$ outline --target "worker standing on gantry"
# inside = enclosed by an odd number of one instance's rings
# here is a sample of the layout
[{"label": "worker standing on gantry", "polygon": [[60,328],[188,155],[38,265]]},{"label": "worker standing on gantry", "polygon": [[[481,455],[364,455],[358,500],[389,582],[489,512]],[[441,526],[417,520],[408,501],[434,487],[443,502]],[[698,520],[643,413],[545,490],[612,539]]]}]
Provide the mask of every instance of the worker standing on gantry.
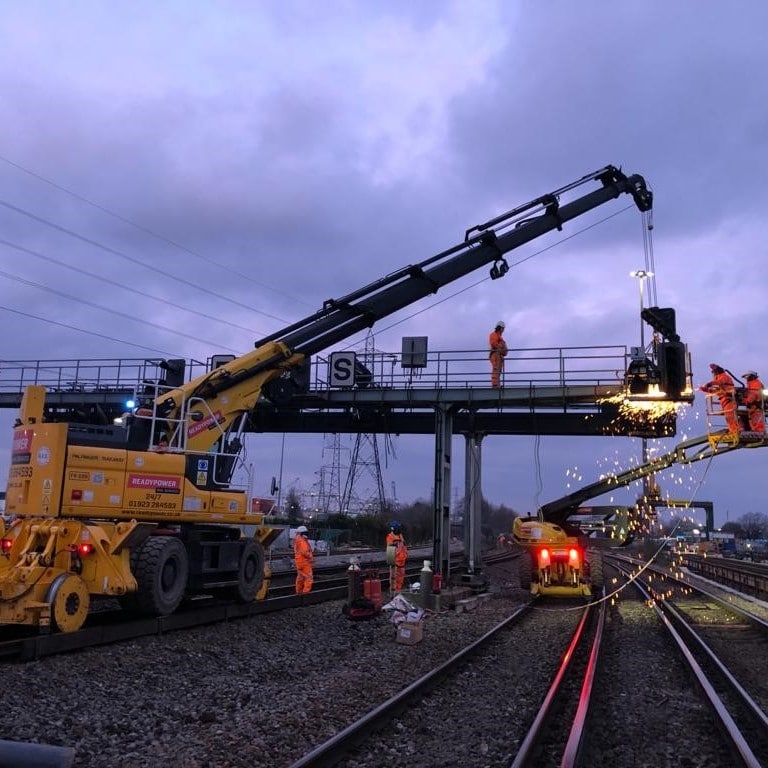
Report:
[{"label": "worker standing on gantry", "polygon": [[729,373],[717,363],[711,363],[710,367],[713,378],[703,386],[699,387],[699,390],[718,397],[722,414],[725,418],[729,434],[738,437],[740,430],[736,410],[735,387],[733,379]]},{"label": "worker standing on gantry", "polygon": [[499,388],[504,365],[504,360],[508,353],[508,348],[506,342],[503,338],[503,333],[505,329],[505,322],[500,320],[497,323],[494,329],[489,336],[491,371],[491,385],[495,388]]},{"label": "worker standing on gantry", "polygon": [[747,409],[748,427],[750,431],[761,434],[765,433],[764,399],[763,394],[763,385],[756,371],[748,371],[742,374],[746,382],[746,388],[743,395],[743,402]]}]

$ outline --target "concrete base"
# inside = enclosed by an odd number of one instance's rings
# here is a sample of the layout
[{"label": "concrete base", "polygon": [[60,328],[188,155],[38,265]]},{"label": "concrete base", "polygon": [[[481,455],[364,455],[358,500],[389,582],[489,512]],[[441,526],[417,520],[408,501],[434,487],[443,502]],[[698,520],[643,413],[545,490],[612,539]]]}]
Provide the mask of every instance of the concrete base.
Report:
[{"label": "concrete base", "polygon": [[451,584],[456,587],[466,587],[472,590],[476,594],[487,590],[489,583],[489,579],[486,574],[479,573],[475,574],[467,573],[462,574],[454,574],[451,578]]}]

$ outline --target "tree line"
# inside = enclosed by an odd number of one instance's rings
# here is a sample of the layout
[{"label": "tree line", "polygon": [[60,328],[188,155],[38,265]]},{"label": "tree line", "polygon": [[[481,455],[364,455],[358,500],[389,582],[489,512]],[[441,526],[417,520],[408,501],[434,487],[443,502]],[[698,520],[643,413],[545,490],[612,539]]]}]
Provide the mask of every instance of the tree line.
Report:
[{"label": "tree line", "polygon": [[[407,543],[415,546],[432,541],[434,522],[434,509],[432,500],[418,499],[408,504],[397,504],[385,503],[382,509],[373,514],[348,515],[338,514],[322,515],[321,520],[309,509],[303,507],[300,496],[295,489],[289,489],[284,507],[288,524],[292,526],[302,524],[308,527],[312,538],[331,538],[336,544],[345,543],[373,546],[381,545],[392,521],[396,520],[401,523]],[[510,532],[516,511],[504,505],[495,505],[482,498],[481,505],[481,530],[484,537],[490,540],[502,533]],[[463,522],[464,504],[462,499],[452,510],[452,524],[459,525]]]}]

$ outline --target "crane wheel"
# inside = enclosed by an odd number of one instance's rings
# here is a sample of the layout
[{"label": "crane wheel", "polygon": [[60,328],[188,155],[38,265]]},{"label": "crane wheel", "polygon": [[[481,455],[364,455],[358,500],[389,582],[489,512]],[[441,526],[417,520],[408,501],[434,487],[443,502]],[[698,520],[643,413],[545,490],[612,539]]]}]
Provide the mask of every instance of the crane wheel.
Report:
[{"label": "crane wheel", "polygon": [[162,616],[171,614],[177,609],[183,598],[186,590],[189,572],[188,554],[182,541],[172,536],[150,536],[132,555],[131,564],[138,586],[136,602],[140,611],[145,614]]},{"label": "crane wheel", "polygon": [[51,620],[53,627],[63,632],[75,632],[82,627],[88,615],[90,603],[90,596],[86,585],[78,575],[64,573],[56,577],[49,587],[46,598],[51,607]]},{"label": "crane wheel", "polygon": [[248,539],[245,544],[240,555],[238,570],[238,578],[237,585],[231,589],[231,596],[238,601],[243,603],[252,602],[260,592],[264,578],[265,555],[262,545],[254,539]]}]

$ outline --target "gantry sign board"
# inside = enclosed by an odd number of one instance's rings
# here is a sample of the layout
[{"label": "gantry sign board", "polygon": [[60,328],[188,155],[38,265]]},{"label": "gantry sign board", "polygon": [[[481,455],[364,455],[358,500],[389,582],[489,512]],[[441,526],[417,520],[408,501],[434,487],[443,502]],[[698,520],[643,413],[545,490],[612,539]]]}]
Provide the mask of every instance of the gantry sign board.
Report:
[{"label": "gantry sign board", "polygon": [[355,374],[356,354],[353,352],[343,351],[341,352],[333,352],[330,356],[330,363],[329,382],[332,387],[352,387],[355,383]]}]

